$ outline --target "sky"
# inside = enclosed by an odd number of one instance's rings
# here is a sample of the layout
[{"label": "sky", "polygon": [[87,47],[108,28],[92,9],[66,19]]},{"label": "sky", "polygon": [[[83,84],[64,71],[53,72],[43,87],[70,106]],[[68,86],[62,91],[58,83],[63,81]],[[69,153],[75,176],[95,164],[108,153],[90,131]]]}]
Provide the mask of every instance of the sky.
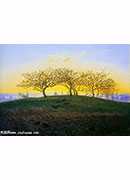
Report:
[{"label": "sky", "polygon": [[22,89],[19,89],[16,85],[20,82],[22,77],[22,73],[29,72],[50,67],[63,67],[63,66],[71,68],[78,70],[88,70],[88,69],[97,71],[104,70],[111,73],[114,78],[118,83],[119,88],[121,93],[130,93],[130,45],[120,44],[106,45],[108,44],[90,44],[92,45],[86,44],[55,44],[51,45],[33,44],[11,44],[7,45],[7,44],[2,45],[1,43],[0,48],[0,93],[17,93],[22,91]]}]

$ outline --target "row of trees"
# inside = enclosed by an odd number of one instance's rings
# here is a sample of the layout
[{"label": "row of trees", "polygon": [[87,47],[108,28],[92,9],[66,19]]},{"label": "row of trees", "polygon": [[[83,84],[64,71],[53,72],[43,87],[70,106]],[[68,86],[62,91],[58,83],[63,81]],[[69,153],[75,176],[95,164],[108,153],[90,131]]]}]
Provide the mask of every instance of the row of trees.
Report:
[{"label": "row of trees", "polygon": [[91,94],[92,96],[99,95],[104,95],[102,94],[108,95],[113,94],[115,90],[116,85],[115,81],[111,78],[110,79],[109,74],[102,71],[100,72],[89,71],[83,72],[78,72],[71,69],[61,68],[57,69],[47,69],[43,71],[36,71],[31,73],[27,73],[23,74],[23,79],[21,83],[17,85],[20,87],[27,88],[31,88],[34,90],[42,92],[44,97],[46,97],[46,90],[57,85],[61,85],[65,87],[68,91],[70,96],[74,95],[78,95],[78,92],[81,91],[85,93]]}]

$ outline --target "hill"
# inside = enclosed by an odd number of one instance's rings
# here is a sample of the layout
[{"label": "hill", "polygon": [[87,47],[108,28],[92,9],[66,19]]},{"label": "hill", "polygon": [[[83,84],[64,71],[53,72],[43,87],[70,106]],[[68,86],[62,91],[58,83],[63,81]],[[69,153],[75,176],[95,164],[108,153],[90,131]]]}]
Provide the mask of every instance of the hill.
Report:
[{"label": "hill", "polygon": [[9,102],[5,102],[0,104],[0,130],[22,131],[31,132],[31,131],[35,132],[39,132],[39,135],[130,135],[130,103],[124,103],[109,101],[92,97],[80,96],[52,96],[45,98],[30,98],[13,101]]}]

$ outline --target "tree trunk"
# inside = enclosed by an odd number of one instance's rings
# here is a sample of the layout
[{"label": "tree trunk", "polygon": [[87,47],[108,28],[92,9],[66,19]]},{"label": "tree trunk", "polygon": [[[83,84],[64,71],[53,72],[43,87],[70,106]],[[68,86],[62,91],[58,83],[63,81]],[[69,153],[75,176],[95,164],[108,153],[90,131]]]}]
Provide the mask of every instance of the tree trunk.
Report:
[{"label": "tree trunk", "polygon": [[74,95],[77,96],[78,96],[78,91],[76,90],[72,90],[74,91]]},{"label": "tree trunk", "polygon": [[73,94],[76,95],[74,88],[73,90]]},{"label": "tree trunk", "polygon": [[95,97],[95,93],[93,91],[92,96]]},{"label": "tree trunk", "polygon": [[94,97],[95,96],[94,89],[92,89],[92,96]]},{"label": "tree trunk", "polygon": [[70,96],[72,96],[72,88],[69,89]]},{"label": "tree trunk", "polygon": [[46,92],[45,92],[47,88],[48,87],[45,87],[42,92],[45,99],[47,97],[46,94]]},{"label": "tree trunk", "polygon": [[77,97],[78,95],[78,91],[76,89],[75,93]]}]

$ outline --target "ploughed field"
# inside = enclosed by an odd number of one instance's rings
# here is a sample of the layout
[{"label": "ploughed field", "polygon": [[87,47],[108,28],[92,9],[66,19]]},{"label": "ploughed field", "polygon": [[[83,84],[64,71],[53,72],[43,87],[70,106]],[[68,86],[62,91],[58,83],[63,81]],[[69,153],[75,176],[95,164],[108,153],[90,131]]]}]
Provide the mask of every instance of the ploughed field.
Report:
[{"label": "ploughed field", "polygon": [[40,97],[42,98],[30,98],[8,102],[0,103],[0,131],[7,130],[14,131],[39,132],[39,135],[99,135],[130,135],[130,103],[125,103],[109,101],[92,97],[82,96],[52,96],[46,98]]}]

